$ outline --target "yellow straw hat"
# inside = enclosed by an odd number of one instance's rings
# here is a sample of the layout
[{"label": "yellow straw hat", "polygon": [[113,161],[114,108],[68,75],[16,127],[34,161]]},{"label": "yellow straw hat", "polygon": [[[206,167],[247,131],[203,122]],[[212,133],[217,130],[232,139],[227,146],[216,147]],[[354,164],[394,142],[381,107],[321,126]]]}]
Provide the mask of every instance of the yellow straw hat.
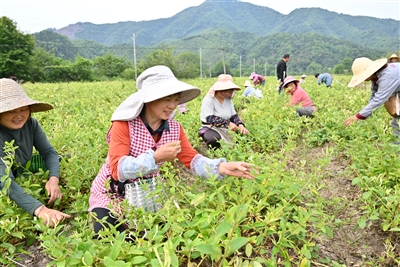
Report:
[{"label": "yellow straw hat", "polygon": [[373,61],[371,59],[364,57],[360,57],[362,58],[356,58],[353,63],[352,68],[353,76],[351,80],[348,85],[348,87],[354,87],[358,85],[363,82],[377,71],[386,64],[387,64],[387,59],[385,58],[380,59]]},{"label": "yellow straw hat", "polygon": [[54,109],[52,105],[34,100],[28,97],[23,88],[15,81],[11,79],[7,78],[2,78],[0,81],[0,113],[1,113],[17,109],[22,107],[29,106],[31,112],[40,112],[49,110]]}]

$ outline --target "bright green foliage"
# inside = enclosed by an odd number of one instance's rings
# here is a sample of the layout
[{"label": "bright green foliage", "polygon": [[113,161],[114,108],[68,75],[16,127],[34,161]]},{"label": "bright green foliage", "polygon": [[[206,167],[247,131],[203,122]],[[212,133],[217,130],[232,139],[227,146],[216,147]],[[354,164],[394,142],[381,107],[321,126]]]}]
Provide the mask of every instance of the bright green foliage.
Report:
[{"label": "bright green foliage", "polygon": [[4,16],[0,18],[0,77],[6,77],[15,76],[19,79],[26,79],[29,75],[31,71],[31,58],[34,52],[35,42],[33,35],[26,35],[19,31],[18,31],[16,23],[7,17]]},{"label": "bright green foliage", "polygon": [[[102,240],[94,240],[91,223],[94,219],[87,211],[90,186],[106,158],[108,149],[105,137],[110,125],[111,114],[119,104],[135,90],[134,82],[119,81],[89,83],[25,84],[29,96],[54,104],[55,110],[34,115],[41,123],[52,143],[59,153],[70,156],[68,162],[63,159],[60,183],[65,198],[54,207],[74,215],[73,219],[65,221],[51,229],[38,222],[28,221],[29,216],[5,198],[1,198],[0,204],[7,212],[0,220],[7,219],[0,227],[3,244],[0,251],[11,258],[22,250],[12,246],[25,237],[34,236],[35,231],[40,231],[39,241],[53,260],[50,266],[203,266],[283,266],[344,265],[326,257],[320,259],[319,246],[321,240],[335,237],[336,231],[347,224],[347,218],[334,216],[347,205],[347,197],[342,195],[341,184],[352,180],[354,190],[359,192],[361,214],[355,227],[366,229],[376,221],[383,231],[393,232],[393,239],[398,236],[400,219],[398,210],[400,197],[397,148],[390,144],[393,140],[389,122],[391,117],[381,108],[375,111],[373,117],[345,128],[342,123],[346,118],[357,113],[369,100],[369,91],[360,88],[346,89],[350,76],[335,76],[332,88],[317,85],[312,73],[306,73],[309,77],[303,87],[317,106],[316,118],[296,118],[294,107],[282,107],[290,100],[287,95],[276,93],[276,77],[267,77],[263,100],[252,99],[247,103],[239,91],[233,99],[237,111],[251,133],[247,136],[234,135],[237,144],[233,150],[223,145],[221,150],[203,152],[210,157],[224,157],[229,161],[246,161],[256,165],[255,179],[250,180],[228,177],[220,181],[212,177],[203,179],[188,175],[171,163],[164,164],[160,170],[165,181],[155,192],[162,196],[163,209],[155,214],[126,207],[122,221],[131,227],[126,233],[119,233],[113,228],[101,232]],[[201,96],[187,104],[189,112],[175,117],[183,126],[194,148],[201,150],[203,146],[197,137],[197,130],[201,124],[199,115],[202,98],[216,80],[203,78],[184,80],[202,89]],[[42,176],[36,174],[19,181],[34,196],[45,200]],[[365,259],[364,265],[381,266],[389,259],[398,264],[395,253],[388,250],[387,258]],[[340,191],[334,198],[326,197],[326,192]],[[235,78],[234,82],[241,86],[247,78]],[[331,167],[336,163],[342,168],[334,171]],[[331,188],[332,181],[336,181],[338,188]],[[128,235],[134,242],[124,241]],[[18,240],[11,233],[19,233]],[[393,246],[389,239],[385,246]],[[3,262],[10,263],[5,257]]]},{"label": "bright green foliage", "polygon": [[128,63],[126,59],[119,57],[109,53],[107,53],[103,56],[96,57],[93,59],[94,67],[94,73],[99,77],[105,76],[103,77],[111,78],[119,76],[126,69],[132,64]]}]

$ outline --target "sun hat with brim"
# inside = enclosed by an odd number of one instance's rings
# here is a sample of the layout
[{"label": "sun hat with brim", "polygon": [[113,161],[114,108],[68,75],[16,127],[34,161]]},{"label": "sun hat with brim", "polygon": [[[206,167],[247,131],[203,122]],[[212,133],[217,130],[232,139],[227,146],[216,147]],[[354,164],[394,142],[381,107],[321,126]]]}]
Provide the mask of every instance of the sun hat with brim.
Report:
[{"label": "sun hat with brim", "polygon": [[387,64],[387,59],[385,58],[380,59],[373,61],[371,59],[364,57],[360,57],[362,58],[356,58],[352,64],[352,68],[353,76],[348,85],[348,87],[354,87],[358,85],[363,82],[376,72],[386,64]]},{"label": "sun hat with brim", "polygon": [[194,86],[178,80],[168,66],[158,65],[149,68],[139,75],[137,79],[136,84],[138,91],[131,95],[117,107],[112,116],[111,121],[119,120],[124,121],[128,121],[137,117],[143,109],[144,104],[175,94],[180,94],[179,104],[186,103],[200,95],[200,89]]},{"label": "sun hat with brim", "polygon": [[244,84],[245,87],[251,87],[252,85],[250,81],[248,80],[246,80]]},{"label": "sun hat with brim", "polygon": [[302,77],[300,78],[306,78],[308,76],[304,74],[300,76]]},{"label": "sun hat with brim", "polygon": [[289,76],[285,78],[283,84],[282,83],[282,88],[285,88],[286,85],[292,82],[296,82],[296,84],[300,81],[291,76]]},{"label": "sun hat with brim", "polygon": [[394,58],[398,58],[399,57],[395,54],[393,54],[388,58],[390,59]]},{"label": "sun hat with brim", "polygon": [[212,89],[215,91],[227,90],[231,89],[236,90],[241,90],[241,88],[237,85],[233,83],[232,79],[233,79],[231,75],[227,74],[220,74],[218,77],[217,83],[216,81],[212,87]]},{"label": "sun hat with brim", "polygon": [[0,113],[2,113],[20,108],[22,107],[29,106],[31,112],[41,112],[53,109],[52,105],[34,100],[28,97],[23,88],[15,81],[11,79],[6,78],[2,78],[0,81]]}]

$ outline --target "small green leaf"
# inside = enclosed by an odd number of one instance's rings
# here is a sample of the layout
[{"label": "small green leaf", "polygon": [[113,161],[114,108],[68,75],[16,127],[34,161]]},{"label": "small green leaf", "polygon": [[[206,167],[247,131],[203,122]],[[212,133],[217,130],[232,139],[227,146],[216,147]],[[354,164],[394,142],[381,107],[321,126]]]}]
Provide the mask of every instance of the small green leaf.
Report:
[{"label": "small green leaf", "polygon": [[368,192],[364,192],[362,196],[363,199],[367,199],[371,196],[372,192],[373,191],[366,191]]},{"label": "small green leaf", "polygon": [[360,220],[359,218],[358,224],[361,229],[364,229],[366,226],[366,219],[365,218],[361,218]]},{"label": "small green leaf", "polygon": [[196,250],[204,254],[213,254],[218,252],[214,249],[213,245],[207,244],[201,244],[196,247]]},{"label": "small green leaf", "polygon": [[356,185],[360,183],[360,179],[358,178],[354,178],[352,181],[352,185]]},{"label": "small green leaf", "polygon": [[83,256],[82,259],[82,263],[86,266],[91,266],[93,263],[93,258],[90,252],[86,251]]},{"label": "small green leaf", "polygon": [[229,244],[230,249],[229,250],[228,255],[230,255],[234,252],[236,251],[243,246],[248,242],[248,238],[242,237],[238,237],[233,239],[232,239]]},{"label": "small green leaf", "polygon": [[206,198],[204,193],[199,195],[198,195],[191,201],[191,205],[196,206],[203,202],[205,198]]},{"label": "small green leaf", "polygon": [[134,257],[131,263],[134,264],[138,264],[146,261],[147,259],[146,257],[142,256],[137,256],[135,257]]},{"label": "small green leaf", "polygon": [[245,253],[248,258],[250,258],[252,254],[253,248],[251,244],[249,243],[248,242],[245,249]]},{"label": "small green leaf", "polygon": [[226,222],[222,222],[217,228],[216,235],[221,236],[227,233],[232,229],[233,225],[230,224]]}]

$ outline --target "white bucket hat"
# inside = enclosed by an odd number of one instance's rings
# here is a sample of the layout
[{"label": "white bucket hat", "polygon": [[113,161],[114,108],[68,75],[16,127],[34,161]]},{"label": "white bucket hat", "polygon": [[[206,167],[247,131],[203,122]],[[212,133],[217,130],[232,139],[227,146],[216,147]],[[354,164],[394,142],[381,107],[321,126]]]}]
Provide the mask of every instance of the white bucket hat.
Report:
[{"label": "white bucket hat", "polygon": [[387,59],[385,58],[380,59],[373,61],[371,59],[364,57],[360,57],[362,58],[356,58],[353,63],[352,66],[353,77],[352,78],[348,85],[348,87],[354,87],[365,81],[368,78],[376,72],[387,63]]},{"label": "white bucket hat", "polygon": [[251,82],[248,80],[246,80],[244,84],[245,87],[252,87],[253,86]]},{"label": "white bucket hat", "polygon": [[54,109],[52,105],[34,100],[28,97],[28,96],[22,87],[15,81],[11,79],[6,78],[2,78],[0,81],[0,113],[1,113],[27,106],[29,106],[31,112],[40,112],[49,110]]},{"label": "white bucket hat", "polygon": [[201,93],[200,89],[192,85],[179,81],[174,75],[169,67],[161,65],[147,68],[143,73],[141,73],[137,79],[136,84],[138,91],[129,96],[114,112],[111,118],[111,122],[117,120],[124,121],[128,121],[137,117],[143,109],[144,104],[175,94],[180,93],[180,97],[179,104],[185,103],[197,97]]},{"label": "white bucket hat", "polygon": [[390,59],[394,58],[398,58],[399,57],[395,54],[393,54],[388,58]]}]

